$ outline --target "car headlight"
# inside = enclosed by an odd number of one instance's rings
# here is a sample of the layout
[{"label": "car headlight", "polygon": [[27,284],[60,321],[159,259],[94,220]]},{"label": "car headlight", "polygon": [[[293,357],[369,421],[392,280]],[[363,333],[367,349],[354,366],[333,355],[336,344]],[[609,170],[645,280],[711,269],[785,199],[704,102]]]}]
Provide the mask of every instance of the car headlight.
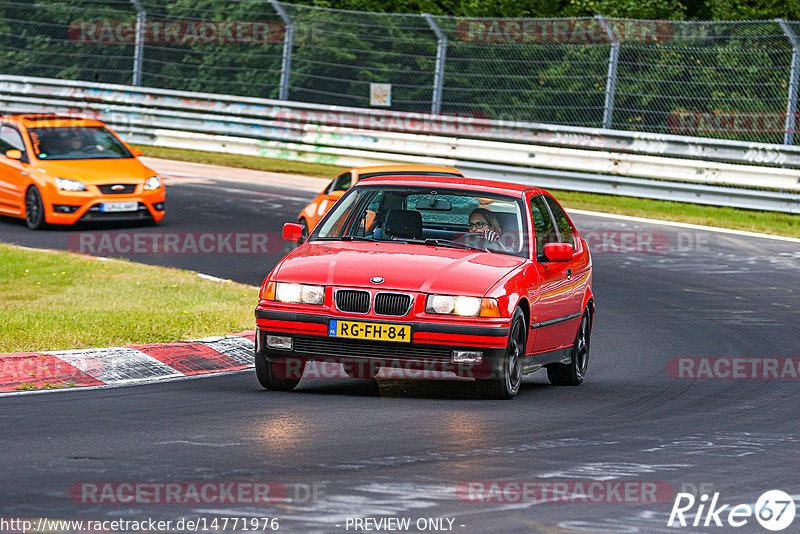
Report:
[{"label": "car headlight", "polygon": [[147,179],[144,186],[144,190],[154,190],[162,187],[162,182],[159,176],[155,175]]},{"label": "car headlight", "polygon": [[86,186],[82,183],[76,180],[69,179],[57,177],[54,178],[57,188],[64,191],[87,191]]},{"label": "car headlight", "polygon": [[272,300],[285,303],[295,303],[321,305],[324,303],[324,286],[291,283],[270,282],[265,287],[263,293],[263,299]]},{"label": "car headlight", "polygon": [[462,296],[440,295],[428,295],[426,303],[426,313],[456,315],[468,317],[500,317],[499,307],[495,298],[485,298]]}]

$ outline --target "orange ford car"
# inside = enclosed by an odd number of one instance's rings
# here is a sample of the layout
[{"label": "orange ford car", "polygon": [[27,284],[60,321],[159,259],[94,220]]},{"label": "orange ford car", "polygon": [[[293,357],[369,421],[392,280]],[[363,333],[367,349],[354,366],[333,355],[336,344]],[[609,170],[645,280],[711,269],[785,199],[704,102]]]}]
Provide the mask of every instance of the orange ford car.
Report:
[{"label": "orange ford car", "polygon": [[298,221],[304,228],[304,236],[308,235],[337,200],[353,185],[363,178],[378,176],[436,176],[465,177],[458,169],[451,167],[424,165],[384,165],[352,168],[339,175],[309,204],[298,214]]},{"label": "orange ford car", "polygon": [[136,220],[159,221],[164,217],[165,189],[161,178],[137,159],[142,150],[130,147],[101,122],[96,120],[47,114],[20,114],[0,117],[0,215],[24,218],[28,227],[35,230],[50,224],[72,224],[78,221]]}]

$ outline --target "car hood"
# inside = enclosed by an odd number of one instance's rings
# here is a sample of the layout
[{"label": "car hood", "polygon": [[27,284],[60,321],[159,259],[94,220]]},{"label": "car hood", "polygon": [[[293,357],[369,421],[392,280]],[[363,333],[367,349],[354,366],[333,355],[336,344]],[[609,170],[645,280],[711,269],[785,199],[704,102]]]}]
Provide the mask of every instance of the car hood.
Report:
[{"label": "car hood", "polygon": [[[300,282],[309,284],[408,290],[436,293],[482,296],[499,280],[524,262],[524,258],[494,253],[411,244],[382,242],[324,242],[314,241],[297,248],[283,259],[276,270],[274,279],[286,282]],[[384,278],[384,283],[376,284],[369,281],[374,277]]]},{"label": "car hood", "polygon": [[45,174],[51,177],[58,177],[78,180],[85,184],[90,185],[113,183],[142,183],[148,178],[156,173],[144,165],[136,158],[121,158],[117,159],[64,160],[38,161],[36,166]]}]

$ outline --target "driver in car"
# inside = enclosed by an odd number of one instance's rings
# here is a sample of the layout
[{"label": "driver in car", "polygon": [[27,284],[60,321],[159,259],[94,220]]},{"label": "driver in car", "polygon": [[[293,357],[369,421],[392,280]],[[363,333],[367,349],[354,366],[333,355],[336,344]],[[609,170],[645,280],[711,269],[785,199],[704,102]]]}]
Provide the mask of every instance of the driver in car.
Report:
[{"label": "driver in car", "polygon": [[470,234],[480,234],[479,236],[475,236],[483,239],[488,243],[491,248],[506,251],[506,247],[499,240],[501,229],[497,217],[488,209],[479,207],[474,209],[470,214],[467,226],[469,234],[466,237],[467,242],[472,241]]},{"label": "driver in car", "polygon": [[473,233],[481,233],[483,238],[489,241],[496,241],[499,237],[500,231],[499,222],[493,213],[487,209],[483,208],[475,208],[471,213],[469,217],[468,228],[468,232]]}]

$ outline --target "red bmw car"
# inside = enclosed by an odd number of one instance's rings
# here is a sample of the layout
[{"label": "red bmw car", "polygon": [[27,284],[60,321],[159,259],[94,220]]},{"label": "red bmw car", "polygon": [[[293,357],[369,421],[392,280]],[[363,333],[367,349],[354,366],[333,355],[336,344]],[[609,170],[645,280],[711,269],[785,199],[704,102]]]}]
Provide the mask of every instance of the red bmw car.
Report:
[{"label": "red bmw car", "polygon": [[552,385],[579,385],[587,370],[594,308],[591,256],[587,244],[557,201],[544,190],[523,185],[443,176],[366,177],[348,191],[303,243],[303,227],[292,223],[284,224],[283,239],[302,244],[284,257],[264,280],[255,314],[257,327],[255,368],[258,380],[265,389],[290,391],[299,383],[307,360],[341,362],[349,376],[372,377],[385,367],[413,370],[434,370],[474,379],[482,397],[508,399],[517,395],[523,375],[545,367]]}]

